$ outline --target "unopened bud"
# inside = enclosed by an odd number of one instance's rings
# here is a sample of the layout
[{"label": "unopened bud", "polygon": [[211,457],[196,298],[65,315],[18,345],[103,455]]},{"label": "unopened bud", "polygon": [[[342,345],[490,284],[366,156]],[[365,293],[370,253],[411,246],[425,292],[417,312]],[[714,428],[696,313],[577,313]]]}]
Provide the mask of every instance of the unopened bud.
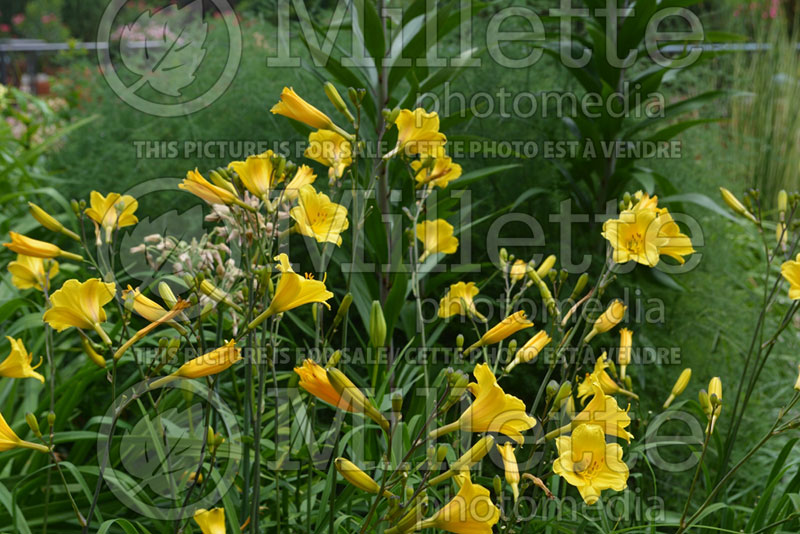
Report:
[{"label": "unopened bud", "polygon": [[546,387],[546,399],[548,403],[552,400],[555,395],[559,392],[560,387],[558,383],[554,380],[550,380]]},{"label": "unopened bud", "polygon": [[334,85],[330,82],[326,82],[324,85],[324,90],[328,98],[334,106],[340,113],[344,114],[351,123],[355,121],[355,119],[349,110],[346,104]]},{"label": "unopened bud", "polygon": [[382,308],[380,302],[376,300],[372,304],[370,315],[370,341],[373,348],[383,347],[385,343],[387,332],[387,328]]},{"label": "unopened bud", "polygon": [[53,428],[56,420],[56,414],[52,411],[48,413],[47,418],[48,426],[49,428]]},{"label": "unopened bud", "polygon": [[334,332],[341,323],[345,317],[353,300],[352,293],[348,292],[343,298],[335,316],[331,328]]},{"label": "unopened bud", "polygon": [[778,208],[779,212],[786,212],[788,205],[788,193],[784,190],[780,190],[778,194]]},{"label": "unopened bud", "polygon": [[83,336],[81,341],[83,350],[89,359],[96,365],[101,368],[106,368],[106,362],[102,355],[101,355],[94,349],[93,345],[87,337]]},{"label": "unopened bud", "polygon": [[336,366],[338,363],[342,355],[342,351],[338,350],[331,355],[326,364],[326,369],[328,369]]},{"label": "unopened bud", "polygon": [[164,301],[170,309],[175,307],[178,301],[176,297],[170,287],[166,282],[163,281],[158,284],[158,290],[159,294]]},{"label": "unopened bud", "polygon": [[544,278],[551,270],[555,264],[557,259],[555,255],[550,255],[544,260],[536,270],[536,273],[540,279]]},{"label": "unopened bud", "polygon": [[403,395],[399,392],[395,392],[392,396],[391,402],[392,404],[392,411],[399,414],[402,410],[403,402]]},{"label": "unopened bud", "polygon": [[[720,191],[723,199],[730,209],[737,214],[746,218],[753,222],[757,222],[755,217],[741,201],[727,189],[723,187],[720,187]],[[750,201],[746,196],[746,204]]]},{"label": "unopened bud", "polygon": [[495,492],[496,495],[499,496],[502,494],[502,480],[500,476],[499,475],[495,475],[493,479],[493,488]]},{"label": "unopened bud", "polygon": [[570,301],[577,301],[581,296],[588,282],[589,278],[588,273],[583,273],[578,279],[570,297]]},{"label": "unopened bud", "polygon": [[[340,457],[335,460],[334,463],[336,469],[348,483],[363,491],[373,494],[378,494],[380,491],[380,486],[372,478],[350,461]],[[384,496],[393,496],[388,491],[384,490]]]},{"label": "unopened bud", "polygon": [[42,436],[36,416],[31,412],[25,414],[25,419],[29,427],[36,437],[42,438]]},{"label": "unopened bud", "polygon": [[464,342],[464,337],[462,334],[458,334],[456,338],[456,346],[459,351],[463,350]]}]

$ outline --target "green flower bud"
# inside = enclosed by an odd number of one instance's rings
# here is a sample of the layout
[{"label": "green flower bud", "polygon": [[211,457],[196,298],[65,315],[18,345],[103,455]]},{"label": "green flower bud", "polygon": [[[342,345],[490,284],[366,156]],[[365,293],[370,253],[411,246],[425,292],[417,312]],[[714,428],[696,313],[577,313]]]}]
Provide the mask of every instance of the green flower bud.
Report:
[{"label": "green flower bud", "polygon": [[334,332],[341,323],[346,315],[353,300],[352,293],[348,292],[343,298],[335,316],[331,328]]},{"label": "green flower bud", "polygon": [[42,438],[42,434],[39,428],[38,420],[34,414],[29,412],[25,414],[25,419],[29,427],[36,437]]},{"label": "green flower bud", "polygon": [[172,291],[170,287],[166,282],[163,281],[158,284],[158,290],[159,294],[164,301],[170,309],[176,305],[178,301],[176,297]]},{"label": "green flower bud", "polygon": [[577,301],[581,296],[588,282],[589,278],[588,273],[584,273],[580,275],[577,281],[570,297],[570,300]]},{"label": "green flower bud", "polygon": [[379,301],[373,301],[370,316],[370,341],[373,348],[383,347],[385,343],[387,332],[387,328],[382,308]]},{"label": "green flower bud", "polygon": [[502,494],[502,480],[499,475],[496,474],[493,479],[493,488],[495,492],[496,495],[498,496]]},{"label": "green flower bud", "polygon": [[402,410],[403,402],[403,395],[399,392],[395,392],[392,396],[391,402],[392,404],[392,411],[399,414]]},{"label": "green flower bud", "polygon": [[324,85],[324,90],[326,95],[333,105],[340,113],[344,114],[351,123],[355,121],[355,119],[349,110],[346,104],[334,85],[330,82],[326,82]]}]

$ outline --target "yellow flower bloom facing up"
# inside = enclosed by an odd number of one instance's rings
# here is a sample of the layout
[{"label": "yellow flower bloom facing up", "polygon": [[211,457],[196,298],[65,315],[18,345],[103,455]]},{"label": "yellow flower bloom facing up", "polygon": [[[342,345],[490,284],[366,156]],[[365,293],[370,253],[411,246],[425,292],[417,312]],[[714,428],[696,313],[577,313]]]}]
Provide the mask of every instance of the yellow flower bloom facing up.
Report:
[{"label": "yellow flower bloom facing up", "polygon": [[253,329],[271,315],[284,312],[306,304],[316,302],[324,304],[330,309],[326,301],[333,297],[333,293],[327,290],[324,281],[317,281],[310,277],[303,277],[293,271],[286,254],[282,253],[275,258],[279,263],[278,268],[282,273],[275,290],[274,296],[267,309],[257,317],[248,325],[248,329]]},{"label": "yellow flower bloom facing up", "polygon": [[321,163],[329,168],[329,178],[333,179],[337,179],[342,177],[346,168],[352,164],[352,146],[349,140],[338,133],[328,130],[320,130],[309,134],[309,144],[304,153],[305,157]]},{"label": "yellow flower bloom facing up", "polygon": [[420,521],[413,527],[413,531],[429,528],[436,528],[456,534],[491,534],[493,526],[500,520],[500,510],[492,503],[489,490],[472,482],[468,471],[465,471],[455,477],[459,490],[455,497],[430,518]]},{"label": "yellow flower bloom facing up", "polygon": [[597,335],[607,332],[613,328],[622,321],[626,312],[627,308],[618,298],[610,303],[606,310],[596,320],[591,331],[586,337],[584,341],[586,344]]},{"label": "yellow flower bloom facing up", "polygon": [[593,384],[598,383],[605,394],[609,395],[619,393],[638,399],[637,395],[620,387],[606,372],[609,366],[607,362],[607,355],[605,352],[596,360],[594,369],[592,373],[587,375],[583,382],[579,385],[578,392],[578,398],[583,401],[589,396],[594,394]]},{"label": "yellow flower bloom facing up", "polygon": [[512,283],[515,283],[525,277],[527,272],[528,263],[521,259],[517,259],[512,265],[509,271],[509,277]]},{"label": "yellow flower bloom facing up", "polygon": [[37,365],[32,368],[31,364],[33,357],[26,349],[22,339],[14,339],[9,336],[5,336],[11,346],[11,352],[0,364],[0,376],[11,378],[35,378],[44,384],[45,378],[34,370],[41,364],[41,358]]},{"label": "yellow flower bloom facing up", "polygon": [[41,444],[33,443],[20,439],[7,423],[1,413],[0,416],[0,452],[5,452],[17,448],[27,448],[45,453],[49,453],[49,448]]},{"label": "yellow flower bloom facing up", "polygon": [[227,189],[215,185],[209,182],[196,169],[187,172],[187,177],[177,186],[181,189],[185,190],[210,204],[237,205],[246,209],[252,209],[251,207],[240,200],[237,196]]},{"label": "yellow flower bloom facing up", "polygon": [[800,254],[798,254],[795,259],[784,262],[781,266],[781,273],[783,277],[789,284],[789,299],[796,300],[800,299]]},{"label": "yellow flower bloom facing up", "polygon": [[297,95],[292,88],[284,87],[280,96],[280,101],[271,108],[271,113],[275,114],[279,114],[317,129],[328,130],[334,129],[333,121],[325,114],[321,111]]},{"label": "yellow flower bloom facing up", "polygon": [[509,316],[504,319],[485,333],[479,340],[464,351],[464,356],[472,351],[480,347],[497,343],[522,330],[534,326],[534,323],[526,318],[526,314],[523,309]]},{"label": "yellow flower bloom facing up", "polygon": [[252,155],[247,157],[245,161],[236,161],[229,163],[228,168],[236,172],[243,184],[252,194],[265,201],[269,200],[270,192],[275,188],[276,184],[284,179],[283,175],[276,176],[277,169],[273,163],[274,154],[272,150],[268,150],[260,155]]},{"label": "yellow flower bloom facing up", "polygon": [[422,108],[417,108],[413,111],[406,109],[401,110],[395,122],[398,129],[398,140],[395,148],[384,156],[384,160],[390,158],[402,151],[407,156],[417,154],[435,156],[447,141],[444,134],[439,132],[439,115],[435,112],[427,112]]},{"label": "yellow flower bloom facing up", "polygon": [[224,508],[215,508],[211,510],[199,509],[194,514],[193,518],[200,528],[202,534],[226,534],[225,517],[225,513]]},{"label": "yellow flower bloom facing up", "polygon": [[453,235],[454,230],[453,226],[443,219],[437,219],[434,221],[424,221],[416,225],[416,236],[423,244],[424,249],[419,259],[420,263],[424,262],[430,255],[438,253],[451,254],[457,251],[459,243],[458,239]]},{"label": "yellow flower bloom facing up", "polygon": [[502,457],[505,474],[505,480],[511,487],[515,502],[517,501],[519,494],[519,488],[520,476],[516,459],[514,452],[514,448],[512,442],[507,442],[503,445],[498,445],[497,447]]},{"label": "yellow flower bloom facing up", "polygon": [[343,401],[341,396],[331,384],[324,368],[319,365],[312,359],[305,359],[300,367],[295,367],[294,372],[298,374],[300,378],[299,386],[312,395],[325,402],[337,408],[352,412],[356,409],[345,401]]},{"label": "yellow flower bloom facing up", "polygon": [[100,227],[104,229],[105,233],[106,242],[110,241],[112,234],[115,229],[134,225],[138,222],[138,218],[134,214],[138,207],[138,203],[131,195],[121,195],[117,193],[110,193],[105,197],[97,191],[92,191],[90,195],[90,207],[85,210],[85,214],[95,222]]},{"label": "yellow flower bloom facing up", "polygon": [[283,200],[291,202],[298,198],[298,196],[300,189],[307,185],[312,185],[315,181],[317,176],[310,167],[306,165],[302,165],[297,170],[294,177],[288,182],[283,193]]},{"label": "yellow flower bloom facing up", "polygon": [[543,348],[550,343],[552,339],[544,330],[540,331],[526,342],[522,347],[518,349],[513,359],[505,369],[506,373],[508,373],[521,363],[527,363],[536,358]]},{"label": "yellow flower bloom facing up", "polygon": [[59,257],[63,257],[77,261],[83,261],[82,256],[64,251],[54,244],[34,239],[12,231],[10,231],[9,235],[11,239],[11,243],[3,243],[3,245],[13,252],[22,255],[44,259],[51,259]]},{"label": "yellow flower bloom facing up", "polygon": [[339,204],[332,202],[326,194],[315,191],[312,185],[305,185],[299,190],[298,205],[290,209],[290,216],[296,221],[295,231],[305,236],[313,238],[322,243],[327,242],[340,246],[342,242],[341,233],[349,227],[348,212],[346,208]]},{"label": "yellow flower bloom facing up", "polygon": [[477,311],[473,298],[479,294],[479,289],[474,282],[459,282],[450,286],[445,296],[441,299],[438,314],[439,318],[448,318],[454,315],[459,315],[464,316],[469,315],[481,322],[486,322],[486,318]]},{"label": "yellow flower bloom facing up", "polygon": [[622,211],[618,219],[610,219],[604,223],[602,235],[613,247],[613,258],[616,263],[622,264],[632,260],[652,268],[659,263],[661,255],[667,255],[684,264],[684,257],[694,253],[690,238],[682,233],[666,208],[657,208],[657,198],[643,194],[639,202],[630,208]]},{"label": "yellow flower bloom facing up", "polygon": [[616,443],[607,443],[601,426],[590,424],[585,424],[576,427],[570,436],[560,436],[556,441],[558,456],[553,465],[553,471],[577,488],[585,503],[590,506],[596,503],[603,490],[612,489],[619,492],[626,488],[629,471],[627,466],[622,460],[623,449]]},{"label": "yellow flower bloom facing up", "polygon": [[114,298],[116,287],[114,283],[105,283],[98,278],[93,278],[81,283],[74,279],[66,281],[59,290],[55,291],[50,297],[51,307],[43,314],[43,320],[59,332],[71,327],[76,327],[82,329],[94,329],[107,345],[111,341],[99,325],[106,320],[106,314],[103,307]]},{"label": "yellow flower bloom facing up", "polygon": [[451,182],[459,178],[462,173],[462,168],[459,164],[453,163],[451,158],[447,156],[443,148],[440,148],[435,156],[429,156],[423,159],[416,160],[411,163],[412,170],[416,171],[415,180],[419,186],[427,186],[431,188],[435,186],[444,189]]},{"label": "yellow flower bloom facing up", "polygon": [[34,288],[42,291],[44,288],[49,290],[50,282],[59,273],[59,263],[53,260],[44,260],[41,258],[18,254],[16,261],[9,262],[8,269],[12,276],[12,284],[19,289],[23,290]]},{"label": "yellow flower bloom facing up", "polygon": [[524,402],[520,399],[510,394],[506,394],[498,384],[496,378],[487,364],[483,363],[475,366],[473,373],[478,383],[470,383],[468,387],[475,398],[472,404],[460,417],[458,421],[434,430],[430,433],[431,439],[459,429],[466,432],[499,432],[513,439],[519,443],[523,442],[522,432],[535,426],[537,420],[527,414]]},{"label": "yellow flower bloom facing up", "polygon": [[671,392],[669,396],[663,405],[664,409],[668,408],[677,396],[678,396],[684,391],[688,384],[692,373],[691,368],[685,368],[681,373],[672,388]]}]

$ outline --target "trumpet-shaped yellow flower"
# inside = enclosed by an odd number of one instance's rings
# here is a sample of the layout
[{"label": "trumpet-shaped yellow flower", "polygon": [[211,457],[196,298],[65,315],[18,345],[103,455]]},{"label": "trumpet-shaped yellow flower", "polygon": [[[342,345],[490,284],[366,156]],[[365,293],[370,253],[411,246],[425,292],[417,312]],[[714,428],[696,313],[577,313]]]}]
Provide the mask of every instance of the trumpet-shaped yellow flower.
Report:
[{"label": "trumpet-shaped yellow flower", "polygon": [[43,376],[34,370],[41,364],[41,359],[35,367],[30,366],[34,356],[26,350],[22,339],[14,339],[9,336],[5,336],[11,346],[11,352],[0,364],[0,376],[11,378],[34,378],[43,383],[45,380]]},{"label": "trumpet-shaped yellow flower", "polygon": [[519,494],[519,488],[520,476],[516,459],[514,452],[514,448],[512,442],[507,442],[502,446],[498,445],[497,447],[502,457],[504,468],[506,482],[511,486],[515,502],[517,501]]},{"label": "trumpet-shaped yellow flower", "polygon": [[419,186],[427,186],[431,188],[435,186],[444,189],[451,182],[459,178],[462,173],[462,169],[460,165],[452,162],[452,159],[446,155],[443,147],[437,151],[436,156],[429,156],[423,159],[413,161],[411,164],[412,169],[416,172],[415,179]]},{"label": "trumpet-shaped yellow flower", "polygon": [[336,132],[328,130],[320,130],[309,134],[309,145],[304,152],[304,156],[320,163],[328,167],[329,178],[333,179],[342,177],[346,168],[352,164],[352,145],[348,139]]},{"label": "trumpet-shaped yellow flower", "polygon": [[305,359],[300,367],[295,367],[294,372],[298,374],[300,378],[299,386],[309,393],[321,400],[335,407],[348,411],[355,411],[355,408],[347,402],[342,400],[341,396],[331,384],[324,368],[320,366],[312,359]]},{"label": "trumpet-shaped yellow flower", "polygon": [[116,287],[114,283],[104,283],[98,278],[92,278],[82,283],[74,279],[66,281],[59,290],[55,291],[50,297],[51,307],[43,314],[43,320],[59,332],[71,327],[76,327],[82,329],[94,329],[108,345],[111,341],[99,325],[106,320],[106,314],[103,307],[114,298]]},{"label": "trumpet-shaped yellow flower", "polygon": [[521,363],[528,363],[538,356],[538,355],[545,346],[551,342],[552,339],[544,330],[540,331],[526,342],[522,347],[518,349],[513,359],[506,368],[507,373]]},{"label": "trumpet-shaped yellow flower", "polygon": [[297,170],[294,176],[286,185],[283,195],[283,199],[289,202],[291,202],[298,198],[299,192],[304,186],[313,184],[317,176],[310,167],[306,165],[302,165]]},{"label": "trumpet-shaped yellow flower", "polygon": [[641,194],[640,199],[634,206],[621,212],[619,219],[612,219],[605,222],[602,235],[608,240],[612,247],[614,261],[621,264],[632,260],[644,265],[653,267],[659,263],[661,254],[675,258],[679,263],[684,263],[684,257],[694,253],[690,238],[682,233],[666,208],[657,208],[657,197],[650,197],[646,194]]},{"label": "trumpet-shaped yellow flower", "polygon": [[491,534],[493,526],[500,520],[500,510],[492,503],[489,490],[472,482],[468,470],[454,477],[460,487],[458,492],[454,498],[430,518],[420,521],[413,527],[413,531],[429,528],[436,528],[456,534]]},{"label": "trumpet-shaped yellow flower", "polygon": [[616,436],[624,439],[629,442],[634,436],[624,429],[630,425],[630,418],[626,410],[621,409],[614,398],[605,394],[600,384],[595,381],[592,385],[594,396],[582,411],[575,415],[571,423],[558,430],[558,434],[564,433],[583,424],[599,425],[605,434]]},{"label": "trumpet-shaped yellow flower", "polygon": [[341,233],[349,227],[349,222],[347,216],[348,212],[346,208],[339,204],[332,202],[326,194],[315,191],[312,185],[304,185],[299,192],[299,204],[290,210],[290,216],[296,221],[295,231],[305,236],[314,238],[319,242],[329,242],[340,246],[342,242]]},{"label": "trumpet-shaped yellow flower", "polygon": [[423,244],[424,249],[419,259],[420,263],[424,262],[430,255],[438,253],[451,254],[457,252],[459,241],[453,234],[454,229],[453,226],[443,219],[437,219],[434,221],[424,221],[416,225],[416,236]]},{"label": "trumpet-shaped yellow flower", "polygon": [[587,343],[597,335],[607,332],[613,328],[622,321],[626,312],[627,308],[618,298],[610,303],[606,310],[596,319],[592,329],[585,339]]},{"label": "trumpet-shaped yellow flower", "polygon": [[583,382],[579,385],[578,392],[578,398],[583,401],[589,396],[594,394],[593,384],[598,383],[602,389],[604,393],[608,395],[620,393],[635,398],[639,398],[635,394],[620,387],[606,372],[609,366],[607,362],[607,355],[605,352],[596,360],[594,369],[592,373],[587,375]]},{"label": "trumpet-shaped yellow flower", "polygon": [[252,194],[265,201],[269,199],[270,191],[274,189],[277,184],[284,179],[284,175],[276,176],[278,170],[273,162],[274,154],[272,150],[268,150],[260,155],[252,155],[247,157],[245,161],[236,161],[229,163],[228,168],[236,172],[244,185]]},{"label": "trumpet-shaped yellow flower", "polygon": [[49,454],[50,449],[43,445],[30,442],[20,439],[7,423],[1,413],[0,416],[0,452],[5,452],[17,448],[26,448]]},{"label": "trumpet-shaped yellow flower", "polygon": [[225,513],[224,508],[215,508],[211,510],[199,509],[194,514],[193,518],[200,528],[202,534],[226,534],[225,517]]},{"label": "trumpet-shaped yellow flower", "polygon": [[324,281],[318,281],[308,277],[302,277],[293,271],[286,254],[282,253],[275,258],[279,263],[278,268],[282,273],[275,290],[274,296],[267,309],[258,316],[248,325],[248,329],[253,329],[264,320],[274,314],[281,313],[309,303],[319,302],[330,308],[326,301],[333,297],[333,293],[327,290]]},{"label": "trumpet-shaped yellow flower", "polygon": [[618,443],[606,443],[605,435],[601,426],[590,424],[583,424],[574,429],[570,436],[560,436],[556,441],[558,456],[553,465],[553,471],[577,488],[587,505],[593,505],[599,498],[602,491],[608,489],[621,491],[626,487],[629,474],[628,466],[622,461],[623,450]]},{"label": "trumpet-shaped yellow flower", "polygon": [[528,263],[521,259],[517,259],[512,265],[509,271],[509,277],[512,283],[515,283],[525,277],[527,272],[528,267]]},{"label": "trumpet-shaped yellow flower", "polygon": [[326,130],[334,129],[333,121],[324,113],[297,95],[292,88],[284,87],[280,96],[280,101],[271,108],[271,113],[275,114],[279,114],[308,125],[314,128]]},{"label": "trumpet-shaped yellow flower", "polygon": [[104,229],[106,241],[110,241],[112,234],[115,229],[134,225],[138,222],[138,218],[134,214],[138,207],[138,202],[131,195],[121,195],[117,193],[110,193],[105,197],[97,191],[92,191],[90,197],[90,207],[85,210],[85,214],[95,222],[100,227]]},{"label": "trumpet-shaped yellow flower", "polygon": [[691,368],[685,368],[679,376],[674,385],[669,396],[663,405],[664,409],[668,408],[677,396],[678,396],[684,391],[687,386],[692,374]]},{"label": "trumpet-shaped yellow flower", "polygon": [[230,340],[226,344],[203,355],[188,361],[171,374],[154,381],[148,386],[152,389],[160,387],[167,383],[179,378],[194,379],[217,374],[223,372],[242,359],[241,350],[235,346],[235,340]]},{"label": "trumpet-shaped yellow flower", "polygon": [[499,432],[513,439],[519,443],[523,442],[522,432],[535,426],[537,420],[527,414],[524,402],[520,399],[510,394],[506,394],[498,384],[496,378],[487,364],[483,363],[475,366],[473,373],[478,383],[470,383],[468,387],[475,398],[472,404],[460,417],[458,421],[442,427],[431,432],[430,437],[434,439],[439,436],[459,429],[466,432]]},{"label": "trumpet-shaped yellow flower", "polygon": [[244,207],[245,205],[237,196],[227,189],[215,185],[209,182],[196,169],[188,171],[186,177],[178,187],[191,193],[212,205],[217,204],[231,205],[234,204]]},{"label": "trumpet-shaped yellow flower", "polygon": [[59,273],[59,263],[53,260],[44,260],[41,258],[18,254],[16,261],[9,262],[8,269],[12,276],[12,284],[22,290],[33,288],[40,290],[49,289],[49,282]]},{"label": "trumpet-shaped yellow flower", "polygon": [[507,317],[489,330],[475,343],[469,347],[464,351],[464,355],[480,347],[497,343],[503,340],[521,330],[534,326],[534,323],[526,318],[526,314],[524,310],[520,310]]},{"label": "trumpet-shaped yellow flower", "polygon": [[784,262],[781,266],[781,273],[784,279],[788,281],[790,286],[789,291],[789,299],[796,300],[800,299],[800,254],[798,254],[795,259]]},{"label": "trumpet-shaped yellow flower", "polygon": [[[373,494],[378,494],[380,491],[380,485],[372,478],[359,468],[352,462],[344,458],[340,457],[333,462],[336,469],[348,483],[361,490]],[[384,489],[382,496],[389,498],[395,496],[390,492]]]},{"label": "trumpet-shaped yellow flower", "polygon": [[77,261],[83,261],[83,258],[79,255],[64,251],[54,244],[34,239],[12,231],[10,231],[9,235],[11,239],[11,243],[3,243],[3,245],[13,252],[18,254],[37,258],[48,259],[63,257]]},{"label": "trumpet-shaped yellow flower", "polygon": [[459,282],[450,286],[446,294],[440,301],[438,316],[442,318],[447,318],[457,314],[462,316],[469,315],[481,322],[486,322],[486,318],[477,311],[473,298],[479,294],[479,290],[474,282]]},{"label": "trumpet-shaped yellow flower", "polygon": [[398,140],[395,149],[385,155],[385,159],[392,157],[401,151],[408,155],[418,154],[435,156],[447,141],[444,134],[439,132],[439,118],[436,112],[427,112],[422,108],[417,108],[413,111],[406,109],[401,110],[395,122],[398,129]]}]

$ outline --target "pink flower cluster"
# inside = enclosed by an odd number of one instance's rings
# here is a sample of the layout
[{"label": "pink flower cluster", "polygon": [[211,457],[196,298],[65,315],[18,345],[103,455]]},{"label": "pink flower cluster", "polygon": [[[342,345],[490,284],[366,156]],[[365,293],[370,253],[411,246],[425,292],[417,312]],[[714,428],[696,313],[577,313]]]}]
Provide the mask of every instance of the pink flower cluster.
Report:
[{"label": "pink flower cluster", "polygon": [[780,0],[760,0],[742,4],[735,9],[733,15],[737,17],[747,12],[756,12],[760,11],[763,19],[773,19],[777,18],[780,12]]}]

